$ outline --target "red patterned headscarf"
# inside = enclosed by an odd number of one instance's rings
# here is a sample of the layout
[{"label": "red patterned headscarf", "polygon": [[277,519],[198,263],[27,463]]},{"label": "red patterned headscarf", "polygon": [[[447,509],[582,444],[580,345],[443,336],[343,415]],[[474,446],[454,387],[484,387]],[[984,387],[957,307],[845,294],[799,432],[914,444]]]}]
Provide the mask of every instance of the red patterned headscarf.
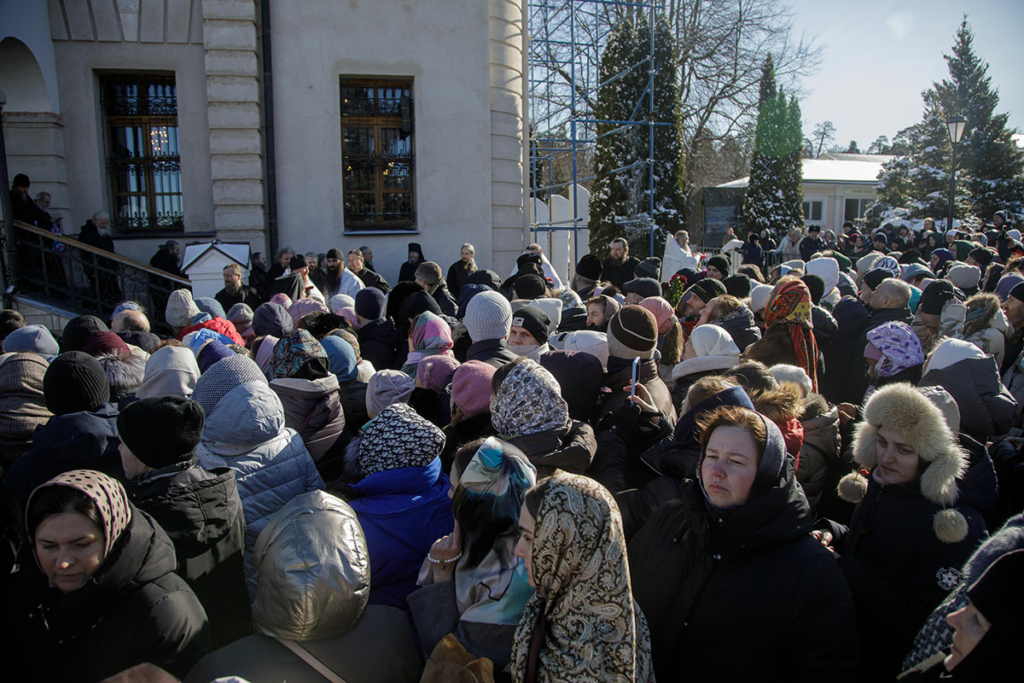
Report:
[{"label": "red patterned headscarf", "polygon": [[766,329],[781,324],[787,325],[793,344],[794,351],[799,366],[805,370],[812,381],[814,392],[818,390],[816,371],[818,351],[813,331],[811,295],[808,288],[802,281],[794,279],[777,286],[770,295],[766,306],[765,317]]}]

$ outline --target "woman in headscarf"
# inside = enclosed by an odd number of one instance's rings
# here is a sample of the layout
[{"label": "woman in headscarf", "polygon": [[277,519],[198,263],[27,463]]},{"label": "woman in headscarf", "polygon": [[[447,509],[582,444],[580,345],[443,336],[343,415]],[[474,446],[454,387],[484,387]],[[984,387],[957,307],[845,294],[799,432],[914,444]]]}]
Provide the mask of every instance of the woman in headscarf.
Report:
[{"label": "woman in headscarf", "polygon": [[359,380],[358,357],[351,344],[340,336],[329,335],[320,342],[327,354],[330,366],[330,372],[336,376],[339,384],[338,394],[345,418],[346,433],[353,437],[359,430],[370,418],[366,408],[367,383]]},{"label": "woman in headscarf", "polygon": [[520,358],[497,369],[492,380],[491,423],[499,436],[523,451],[542,476],[553,472],[555,468],[581,473],[585,473],[598,449],[594,430],[589,424],[570,419],[567,402],[562,398],[560,387],[552,374],[537,363],[527,358]]},{"label": "woman in headscarf", "polygon": [[340,475],[344,450],[348,440],[345,430],[345,417],[339,398],[338,377],[330,372],[328,355],[323,346],[305,329],[297,329],[275,345],[271,369],[272,379],[269,386],[279,397],[284,408],[286,426],[298,432],[323,479],[328,482]]},{"label": "woman in headscarf", "polygon": [[850,592],[831,554],[814,544],[807,501],[796,481],[793,458],[787,457],[782,433],[772,421],[748,408],[720,407],[701,417],[701,453],[695,480],[685,480],[679,498],[660,507],[629,543],[629,560],[635,597],[651,625],[653,666],[660,680],[674,680],[682,669],[692,680],[812,680],[850,677],[857,657],[856,621]]},{"label": "woman in headscarf", "polygon": [[[0,465],[6,470],[23,454],[31,448],[33,435],[36,428],[47,423],[53,414],[46,407],[43,385],[43,379],[49,364],[41,355],[33,353],[8,353],[0,356]],[[185,355],[191,357],[191,353],[185,350]]]},{"label": "woman in headscarf", "polygon": [[[34,490],[26,507],[26,525],[35,559],[23,567],[32,585],[26,596],[5,595],[11,606],[24,597],[30,610],[23,627],[15,636],[24,642],[4,643],[20,656],[7,658],[5,674],[15,680],[47,679],[58,680],[97,681],[146,661],[182,677],[209,648],[209,625],[201,604],[186,583],[174,573],[176,565],[173,544],[152,517],[132,506],[120,482],[93,470],[73,470],[57,476]],[[19,660],[32,669],[32,675],[23,678],[18,673]]]},{"label": "woman in headscarf", "polygon": [[526,492],[536,484],[536,471],[519,449],[492,437],[461,448],[452,467],[450,492],[455,523],[452,534],[435,542],[421,568],[418,581],[421,588],[410,595],[408,599],[425,654],[429,654],[446,634],[452,633],[474,656],[490,658],[496,671],[502,671],[509,662],[514,635],[527,601],[533,594],[523,565],[513,552],[519,536],[518,521]]},{"label": "woman in headscarf", "polygon": [[944,276],[947,265],[956,261],[951,251],[943,247],[934,249],[930,255],[930,266],[936,277],[941,278]]},{"label": "woman in headscarf", "polygon": [[515,634],[511,670],[514,683],[541,683],[558,681],[599,682],[606,681],[648,683],[655,681],[650,656],[650,635],[646,621],[632,594],[621,521],[617,507],[608,490],[587,477],[558,472],[528,491],[519,517],[521,536],[514,553],[523,559],[528,580],[537,590],[528,602]]},{"label": "woman in headscarf", "polygon": [[672,369],[679,361],[683,352],[684,340],[682,328],[671,304],[665,298],[659,297],[646,297],[638,304],[654,315],[658,328],[658,340],[657,347],[661,357],[658,362],[659,375],[665,382],[670,378]]},{"label": "woman in headscarf", "polygon": [[879,388],[891,383],[904,382],[916,385],[920,380],[925,357],[919,339],[910,326],[905,323],[897,321],[889,321],[867,332],[867,343],[864,354],[867,361],[870,384],[864,398],[866,399]]},{"label": "woman in headscarf", "polygon": [[417,365],[422,359],[434,355],[453,355],[451,350],[453,346],[450,326],[442,319],[430,311],[426,311],[415,318],[410,329],[408,346],[410,351],[401,370],[415,378]]},{"label": "woman in headscarf", "polygon": [[136,399],[155,398],[168,395],[174,395],[190,398],[200,374],[195,354],[186,347],[165,346],[152,354],[146,363],[143,381],[135,394]]},{"label": "woman in headscarf", "polygon": [[686,342],[681,361],[672,369],[672,380],[674,381],[673,398],[674,403],[680,403],[691,385],[700,378],[715,374],[740,364],[740,350],[730,335],[724,328],[717,325],[710,324],[695,327]]},{"label": "woman in headscarf", "polygon": [[765,312],[766,333],[762,339],[748,347],[744,355],[745,359],[760,361],[769,366],[780,363],[795,365],[805,370],[812,381],[813,391],[818,392],[818,373],[819,355],[812,322],[812,306],[810,292],[806,285],[798,279],[787,277],[780,280],[769,297]]}]

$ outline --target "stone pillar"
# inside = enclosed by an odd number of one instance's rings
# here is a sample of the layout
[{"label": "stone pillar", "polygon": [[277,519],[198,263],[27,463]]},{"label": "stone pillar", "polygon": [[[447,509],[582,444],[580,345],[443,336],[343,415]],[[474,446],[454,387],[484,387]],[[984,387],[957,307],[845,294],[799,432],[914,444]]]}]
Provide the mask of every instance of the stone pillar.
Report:
[{"label": "stone pillar", "polygon": [[524,53],[526,42],[527,19],[523,0],[490,0],[490,86],[492,234],[492,268],[503,275],[512,269],[516,259],[527,243],[528,212],[526,202],[526,150],[527,139],[524,121],[526,84]]},{"label": "stone pillar", "polygon": [[[4,111],[3,116],[4,137],[10,178],[19,172],[28,175],[32,182],[30,193],[33,199],[41,190],[51,193],[51,204],[48,210],[54,218],[67,216],[69,203],[63,119],[60,115],[49,112],[28,112]],[[77,227],[65,220],[63,227],[66,231],[77,232]]]},{"label": "stone pillar", "polygon": [[203,27],[214,205],[214,217],[218,238],[225,241],[250,241],[254,251],[266,251],[266,230],[263,178],[263,151],[259,64],[257,50],[257,3],[253,0],[203,0]]}]

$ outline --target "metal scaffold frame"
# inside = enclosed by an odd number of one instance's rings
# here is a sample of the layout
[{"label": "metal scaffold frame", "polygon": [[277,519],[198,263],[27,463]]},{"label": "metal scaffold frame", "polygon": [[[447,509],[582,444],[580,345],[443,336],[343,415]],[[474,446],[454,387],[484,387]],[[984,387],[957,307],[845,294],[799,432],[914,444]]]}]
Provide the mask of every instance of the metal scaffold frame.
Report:
[{"label": "metal scaffold frame", "polygon": [[[589,251],[589,246],[579,244],[580,231],[588,228],[586,217],[581,210],[579,191],[582,183],[589,183],[595,176],[581,168],[581,157],[593,154],[599,138],[598,126],[605,124],[612,127],[599,137],[623,135],[638,129],[647,133],[648,147],[646,158],[610,171],[614,175],[643,168],[646,172],[649,200],[646,215],[616,221],[617,226],[642,225],[650,227],[651,253],[654,249],[655,194],[654,190],[655,127],[673,125],[654,121],[654,89],[656,72],[654,42],[656,13],[662,9],[662,0],[529,0],[529,89],[531,200],[531,236],[536,242],[545,234],[549,242],[556,233],[571,231],[572,251],[576,258]],[[599,75],[601,54],[609,35],[620,22],[649,22],[650,43],[647,47],[647,56],[601,82]],[[647,83],[628,120],[616,121],[598,119],[594,111],[599,89],[639,69],[646,69]],[[570,211],[568,218],[546,220],[533,214],[534,199],[550,200],[550,196],[568,192]],[[556,178],[556,168],[568,170],[568,180]]]}]

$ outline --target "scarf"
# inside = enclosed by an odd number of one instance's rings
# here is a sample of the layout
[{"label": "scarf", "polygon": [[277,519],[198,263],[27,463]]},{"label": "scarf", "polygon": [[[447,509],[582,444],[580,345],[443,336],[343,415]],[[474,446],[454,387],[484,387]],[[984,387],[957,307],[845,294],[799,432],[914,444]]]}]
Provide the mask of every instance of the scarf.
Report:
[{"label": "scarf", "polygon": [[534,361],[525,358],[518,361],[515,367],[505,378],[491,402],[491,422],[497,433],[509,437],[567,428],[570,423],[567,404],[561,395],[560,386],[551,373]]},{"label": "scarf", "polygon": [[[329,365],[328,356],[322,345],[307,331],[303,329],[296,329],[292,333],[278,341],[273,350],[273,358],[270,365],[272,378],[301,377],[309,379],[317,379],[315,375],[326,376]],[[305,371],[305,366],[320,363],[324,372],[319,372],[319,367],[311,373]]]},{"label": "scarf", "polygon": [[453,343],[450,326],[440,317],[429,311],[424,311],[417,319],[412,332],[413,349],[408,355],[406,363],[401,370],[411,376],[415,376],[417,364],[425,357],[441,354],[446,355],[452,355]]},{"label": "scarf", "polygon": [[409,467],[426,467],[440,454],[446,440],[444,434],[435,426],[418,415],[412,407],[405,403],[397,403],[387,407],[367,425],[359,445],[358,463],[365,477],[381,472]]},{"label": "scarf", "polygon": [[451,479],[455,492],[453,496],[453,511],[463,531],[463,548],[465,553],[457,565],[454,580],[461,621],[515,626],[521,619],[526,603],[534,592],[528,581],[524,565],[513,553],[519,534],[518,521],[525,494],[536,482],[536,470],[521,451],[491,436],[482,443],[462,473],[454,465]]},{"label": "scarf", "polygon": [[[35,489],[31,495],[26,509],[30,509],[34,495],[43,488],[53,486],[63,486],[81,491],[95,503],[101,519],[105,538],[104,547],[104,559],[108,556],[115,543],[128,527],[132,514],[126,493],[121,484],[109,476],[98,471],[79,469],[60,474]],[[34,538],[34,529],[28,529],[29,536]]]},{"label": "scarf", "polygon": [[816,371],[818,351],[812,328],[812,308],[810,292],[805,284],[799,280],[791,280],[776,287],[769,297],[765,313],[766,330],[777,324],[785,324],[789,331],[798,365],[803,368],[811,379],[814,393],[818,391]]},{"label": "scarf", "polygon": [[537,514],[532,554],[536,592],[528,602],[514,637],[511,661],[512,680],[516,683],[524,682],[535,630],[539,631],[535,670],[537,683],[553,681],[603,681],[649,683],[655,680],[650,657],[650,636],[646,621],[633,600],[621,518],[611,494],[597,482],[584,476],[558,472],[547,481]]},{"label": "scarf", "polygon": [[169,395],[177,395],[187,398],[191,396],[200,375],[200,370],[195,356],[188,348],[167,346],[158,350],[152,354],[146,363],[143,381],[135,394],[138,399],[159,397]]},{"label": "scarf", "polygon": [[924,364],[925,358],[920,341],[909,325],[902,322],[891,321],[883,324],[867,332],[867,341],[876,347],[882,354],[875,366],[875,372],[878,377],[889,378],[909,368]]}]

